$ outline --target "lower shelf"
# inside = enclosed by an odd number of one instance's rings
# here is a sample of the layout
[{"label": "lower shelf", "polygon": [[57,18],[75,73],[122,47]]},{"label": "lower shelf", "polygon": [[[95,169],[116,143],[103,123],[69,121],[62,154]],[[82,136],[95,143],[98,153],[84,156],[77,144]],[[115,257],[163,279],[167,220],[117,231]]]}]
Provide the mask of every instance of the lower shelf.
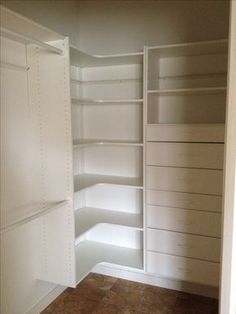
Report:
[{"label": "lower shelf", "polygon": [[75,211],[75,228],[76,238],[77,238],[98,224],[108,223],[113,224],[134,228],[138,230],[142,229],[142,214],[137,214],[124,212],[120,212],[116,211],[97,208],[85,207]]},{"label": "lower shelf", "polygon": [[143,251],[139,249],[128,248],[90,241],[85,241],[76,246],[76,278],[78,283],[91,271],[93,267],[100,263],[110,263],[114,264],[142,270],[143,268]]}]

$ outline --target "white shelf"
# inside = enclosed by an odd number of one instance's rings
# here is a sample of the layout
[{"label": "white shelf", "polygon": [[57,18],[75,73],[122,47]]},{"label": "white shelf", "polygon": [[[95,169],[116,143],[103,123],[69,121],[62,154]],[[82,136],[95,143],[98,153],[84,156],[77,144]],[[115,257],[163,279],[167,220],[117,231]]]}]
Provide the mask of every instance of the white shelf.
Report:
[{"label": "white shelf", "polygon": [[143,99],[88,99],[72,98],[72,102],[76,102],[82,104],[107,104],[118,103],[123,104],[138,103],[142,103],[143,101]]},{"label": "white shelf", "polygon": [[110,263],[127,267],[143,270],[143,254],[142,250],[123,247],[105,244],[97,242],[85,241],[76,246],[76,275],[77,283],[83,279],[92,269],[95,266],[100,263]]},{"label": "white shelf", "polygon": [[122,186],[126,186],[131,188],[142,189],[143,189],[142,182],[142,178],[138,178],[113,176],[106,175],[86,174],[81,174],[83,175],[78,175],[74,176],[74,191],[77,192],[83,189],[84,189],[100,184],[105,184]]},{"label": "white shelf", "polygon": [[39,24],[15,12],[10,10],[3,6],[0,6],[1,17],[2,17],[1,21],[1,25],[3,28],[11,30],[12,32],[16,32],[18,33],[19,31],[27,37],[37,39],[37,40],[42,42],[47,43],[51,41],[64,40],[66,36],[63,36],[55,32],[50,29]]},{"label": "white shelf", "polygon": [[228,47],[228,39],[221,39],[217,40],[205,41],[197,42],[193,42],[177,44],[166,45],[162,45],[158,46],[148,47],[148,50],[153,53],[155,53],[160,57],[171,57],[186,56],[197,55],[216,54],[227,53]]},{"label": "white shelf", "polygon": [[48,44],[42,41],[40,41],[31,37],[29,37],[25,35],[23,35],[15,31],[10,30],[6,28],[1,27],[0,30],[0,35],[3,37],[10,39],[26,44],[33,44],[38,46],[51,52],[59,54],[63,54],[63,50],[61,49]]},{"label": "white shelf", "polygon": [[113,224],[133,228],[138,230],[142,230],[142,214],[136,214],[116,211],[97,208],[86,207],[79,209],[75,210],[75,227],[76,239],[92,228],[99,224]]},{"label": "white shelf", "polygon": [[82,67],[91,67],[115,65],[134,64],[142,64],[143,62],[143,52],[127,53],[123,54],[105,55],[91,55],[81,51],[77,48],[74,46],[70,46],[70,54],[71,64],[75,66]]},{"label": "white shelf", "polygon": [[226,88],[225,86],[221,86],[219,87],[215,87],[199,88],[195,88],[177,89],[172,89],[154,90],[148,90],[148,94],[153,94],[166,96],[170,95],[189,95],[193,94],[195,95],[214,94],[222,93],[226,92]]},{"label": "white shelf", "polygon": [[132,141],[116,140],[112,140],[94,139],[84,139],[82,140],[74,140],[73,143],[73,147],[76,148],[84,147],[89,146],[107,146],[131,146],[142,147],[144,144],[140,142],[136,141]]},{"label": "white shelf", "polygon": [[143,79],[141,78],[123,78],[119,79],[115,79],[97,80],[83,80],[71,79],[71,83],[75,84],[86,85],[102,85],[106,84],[123,83],[134,83],[132,82],[142,83]]}]

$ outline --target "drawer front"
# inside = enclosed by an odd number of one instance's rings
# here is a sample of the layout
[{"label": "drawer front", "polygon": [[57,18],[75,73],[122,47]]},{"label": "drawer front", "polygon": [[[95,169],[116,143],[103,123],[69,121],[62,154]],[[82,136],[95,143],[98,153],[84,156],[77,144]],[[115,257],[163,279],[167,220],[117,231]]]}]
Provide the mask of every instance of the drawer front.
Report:
[{"label": "drawer front", "polygon": [[218,169],[223,169],[224,144],[216,144],[184,143],[154,143],[149,142],[151,143],[147,143],[147,150],[146,161],[148,165],[164,166],[187,167],[199,168]]},{"label": "drawer front", "polygon": [[204,212],[192,210],[183,209],[157,206],[147,205],[147,227],[179,232],[189,233],[220,238],[221,236],[221,214],[219,213]]},{"label": "drawer front", "polygon": [[156,274],[163,277],[174,279],[211,286],[217,287],[219,284],[219,264],[211,262],[192,259],[181,257],[151,252],[147,252],[147,272],[149,273]]},{"label": "drawer front", "polygon": [[176,192],[163,191],[151,190],[147,190],[146,195],[146,200],[147,204],[151,205],[155,205],[171,207],[175,207],[188,209],[192,209],[205,211],[222,212],[222,197],[220,196],[209,195],[197,194],[186,193]]},{"label": "drawer front", "polygon": [[147,188],[150,189],[162,190],[179,192],[200,193],[205,194],[222,195],[223,176],[223,172],[220,170],[193,169],[179,168],[175,168],[152,166],[147,166],[146,176],[147,176],[146,180]]},{"label": "drawer front", "polygon": [[162,253],[164,253],[186,257],[196,258],[216,262],[220,262],[220,251],[221,243],[220,239],[213,238],[201,236],[161,230],[147,229],[147,250]]},{"label": "drawer front", "polygon": [[225,128],[224,124],[157,124],[155,125],[148,125],[146,131],[146,137],[147,141],[154,141],[185,142],[224,142],[224,136]]}]

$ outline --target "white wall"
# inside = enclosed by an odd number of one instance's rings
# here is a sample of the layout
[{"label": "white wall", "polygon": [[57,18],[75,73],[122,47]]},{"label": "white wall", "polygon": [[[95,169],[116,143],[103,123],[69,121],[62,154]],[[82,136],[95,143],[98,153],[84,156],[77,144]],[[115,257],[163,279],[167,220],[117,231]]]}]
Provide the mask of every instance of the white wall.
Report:
[{"label": "white wall", "polygon": [[74,0],[0,0],[1,4],[6,6],[11,9],[31,19],[38,23],[50,28],[63,35],[70,37],[71,42],[77,45],[79,44],[78,39],[78,1]]},{"label": "white wall", "polygon": [[176,0],[147,0],[128,0],[122,1],[100,0],[89,0],[87,1],[79,1],[79,34],[80,48],[86,51],[101,54],[105,54],[123,52],[138,51],[142,49],[144,45],[153,45],[160,44],[223,38],[227,37],[228,29],[228,19],[229,1],[195,0],[188,1]]},{"label": "white wall", "polygon": [[229,0],[224,0],[220,1],[206,0],[124,0],[46,0],[0,0],[4,5],[42,24],[51,28],[64,35],[70,36],[71,41],[80,47],[80,49],[89,52],[99,54],[104,54],[135,51],[140,51],[144,45],[151,45],[180,42],[225,38],[228,34]]}]

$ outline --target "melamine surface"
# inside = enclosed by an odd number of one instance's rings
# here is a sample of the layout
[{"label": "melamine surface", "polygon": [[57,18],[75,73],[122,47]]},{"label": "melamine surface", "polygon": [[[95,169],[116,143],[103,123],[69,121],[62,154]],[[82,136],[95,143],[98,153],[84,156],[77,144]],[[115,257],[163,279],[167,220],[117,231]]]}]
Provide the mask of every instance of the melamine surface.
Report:
[{"label": "melamine surface", "polygon": [[160,143],[148,142],[146,146],[146,161],[147,165],[162,166],[166,166],[194,168],[223,169],[224,144],[216,144],[184,143]]},{"label": "melamine surface", "polygon": [[170,191],[180,192],[197,193],[215,195],[222,195],[222,187],[223,183],[222,176],[223,174],[221,170],[215,170],[201,169],[169,167],[153,166],[146,166],[146,179],[147,189],[152,189]]},{"label": "melamine surface", "polygon": [[147,211],[147,227],[157,229],[162,229],[167,230],[207,236],[221,238],[221,222],[222,216],[218,213],[207,212],[192,210],[177,208],[154,206],[148,205],[146,209]]},{"label": "melamine surface", "polygon": [[185,281],[202,284],[210,286],[219,286],[219,264],[200,260],[180,257],[170,255],[151,252],[147,252],[147,271],[149,272],[165,278],[172,278],[180,280]]},{"label": "melamine surface", "polygon": [[195,235],[188,234],[177,232],[161,230],[149,229],[147,231],[147,250],[156,252],[170,254],[185,257],[194,258],[216,262],[220,262],[220,251],[221,243],[220,239]]}]

